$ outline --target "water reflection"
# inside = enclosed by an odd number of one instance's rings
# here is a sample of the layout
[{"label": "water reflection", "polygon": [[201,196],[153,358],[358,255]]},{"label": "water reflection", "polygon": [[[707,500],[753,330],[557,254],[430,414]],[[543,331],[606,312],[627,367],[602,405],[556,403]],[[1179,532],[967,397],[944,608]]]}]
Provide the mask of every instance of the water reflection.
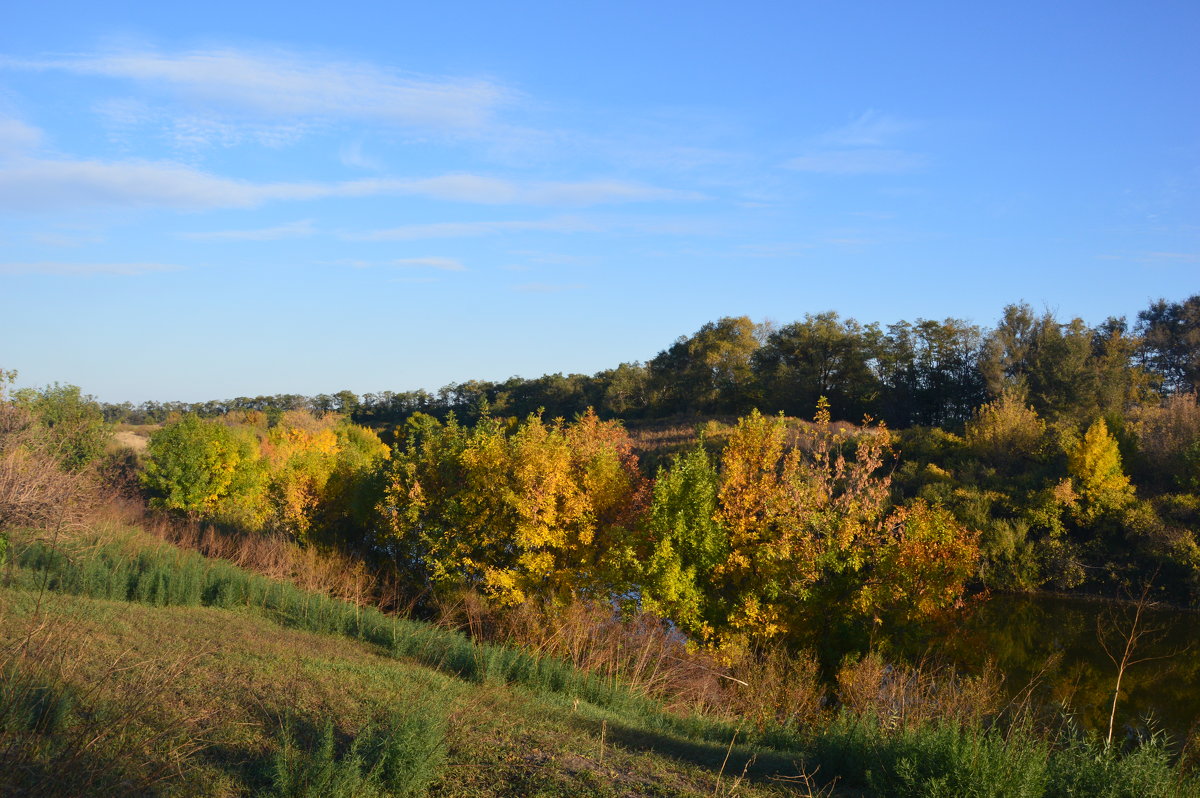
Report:
[{"label": "water reflection", "polygon": [[[1125,642],[1116,626],[1127,627],[1134,608],[1107,602],[1057,597],[995,596],[940,627],[933,639],[937,642],[920,651],[911,646],[898,648],[909,658],[932,652],[976,674],[990,658],[1005,676],[1005,690],[1015,696],[1043,671],[1035,694],[1043,701],[1069,706],[1082,727],[1106,734],[1117,669],[1099,643],[1103,634],[1119,659]],[[1169,732],[1176,741],[1185,738],[1200,723],[1200,616],[1194,613],[1151,609],[1143,614],[1142,628],[1154,631],[1141,638],[1133,659],[1146,661],[1131,665],[1125,673],[1116,715],[1116,732],[1145,728],[1148,717],[1152,727]]]}]

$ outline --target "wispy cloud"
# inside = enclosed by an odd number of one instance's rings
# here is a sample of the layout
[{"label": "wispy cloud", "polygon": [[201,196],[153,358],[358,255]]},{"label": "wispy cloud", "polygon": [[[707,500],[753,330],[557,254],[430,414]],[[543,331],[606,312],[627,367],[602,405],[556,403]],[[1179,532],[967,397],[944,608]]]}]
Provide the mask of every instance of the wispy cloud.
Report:
[{"label": "wispy cloud", "polygon": [[917,122],[881,113],[874,110],[868,110],[859,117],[847,125],[830,131],[820,137],[820,143],[833,147],[884,147],[901,135],[920,127]]},{"label": "wispy cloud", "polygon": [[560,217],[551,219],[537,220],[447,222],[406,225],[359,234],[349,234],[344,237],[352,240],[375,241],[395,241],[437,238],[457,238],[482,236],[514,232],[536,231],[566,233],[591,232],[600,229],[594,224],[575,217]]},{"label": "wispy cloud", "polygon": [[39,145],[42,140],[42,131],[17,119],[11,118],[0,118],[0,158],[4,158],[31,150]]},{"label": "wispy cloud", "polygon": [[569,291],[579,290],[585,287],[581,284],[555,284],[534,282],[514,286],[513,290],[523,293],[559,293]]},{"label": "wispy cloud", "polygon": [[1149,264],[1169,265],[1174,264],[1187,264],[1200,262],[1200,252],[1160,251],[1148,251],[1139,253],[1125,254],[1104,254],[1096,257],[1103,260],[1130,261]]},{"label": "wispy cloud", "polygon": [[785,167],[799,171],[829,174],[851,175],[874,174],[895,174],[915,171],[925,166],[927,162],[926,156],[900,150],[876,149],[851,149],[849,150],[827,150],[808,153],[791,159],[785,163]]},{"label": "wispy cloud", "polygon": [[173,161],[128,161],[118,162],[51,160],[25,160],[0,171],[0,208],[19,210],[59,210],[78,207],[156,207],[180,209],[246,208],[277,200],[312,200],[334,197],[362,197],[382,195],[406,195],[477,204],[585,205],[662,200],[696,200],[699,195],[621,181],[523,182],[466,174],[411,179],[377,178],[328,183],[255,183],[220,177]]},{"label": "wispy cloud", "polygon": [[44,275],[137,275],[149,273],[180,270],[182,267],[170,264],[152,263],[85,263],[57,261],[0,263],[0,274],[19,275],[39,274]]},{"label": "wispy cloud", "polygon": [[377,184],[382,188],[392,188],[401,193],[411,193],[441,199],[486,204],[518,204],[576,206],[630,202],[665,201],[695,201],[705,198],[699,193],[661,188],[633,182],[614,180],[599,180],[564,182],[534,182],[526,183],[469,174],[460,174],[413,180],[371,180],[357,181],[362,186]]},{"label": "wispy cloud", "polygon": [[251,230],[240,230],[201,232],[188,232],[178,234],[180,238],[201,241],[270,241],[300,237],[307,237],[313,235],[315,231],[312,220],[303,220],[287,224],[266,228]]},{"label": "wispy cloud", "polygon": [[105,240],[103,236],[92,234],[80,234],[56,232],[35,232],[30,234],[30,238],[38,245],[58,247],[78,247],[86,245],[100,243]]},{"label": "wispy cloud", "polygon": [[364,154],[362,141],[355,141],[342,146],[339,151],[339,159],[343,165],[359,169],[374,171],[379,171],[382,167],[378,161]]},{"label": "wispy cloud", "polygon": [[173,54],[144,50],[81,55],[74,57],[25,60],[5,59],[1,64],[10,68],[54,70],[128,80],[216,109],[269,117],[306,118],[348,118],[447,131],[474,131],[490,123],[496,108],[512,100],[514,92],[488,79],[464,79],[406,74],[365,63],[325,60],[282,51],[255,52],[227,47]]},{"label": "wispy cloud", "polygon": [[925,155],[895,147],[895,140],[904,134],[921,126],[916,122],[869,110],[847,125],[833,130],[815,138],[809,150],[785,162],[786,168],[804,172],[837,175],[897,174],[916,171],[925,167],[929,161]]},{"label": "wispy cloud", "polygon": [[418,267],[431,268],[446,271],[465,271],[466,267],[457,259],[445,257],[418,257],[397,259],[390,261],[392,265],[403,267]]}]

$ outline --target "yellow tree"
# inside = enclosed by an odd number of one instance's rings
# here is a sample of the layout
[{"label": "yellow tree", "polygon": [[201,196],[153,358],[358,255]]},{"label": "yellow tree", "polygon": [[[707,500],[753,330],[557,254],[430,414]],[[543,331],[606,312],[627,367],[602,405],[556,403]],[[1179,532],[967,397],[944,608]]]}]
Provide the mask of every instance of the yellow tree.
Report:
[{"label": "yellow tree", "polygon": [[1097,419],[1088,429],[1084,436],[1068,453],[1068,471],[1075,484],[1075,491],[1079,498],[1078,516],[1083,523],[1090,524],[1106,514],[1127,507],[1134,500],[1134,489],[1123,469],[1116,439],[1110,434],[1104,419]]},{"label": "yellow tree", "polygon": [[867,425],[854,436],[833,427],[826,401],[820,401],[815,422],[796,445],[789,442],[787,426],[782,416],[770,420],[755,412],[739,421],[723,452],[716,520],[728,531],[729,555],[714,571],[732,609],[727,622],[731,629],[746,636],[769,639],[785,635],[810,601],[819,582],[850,578],[865,567],[883,532],[890,479],[878,473],[889,449],[890,437],[886,428]]}]

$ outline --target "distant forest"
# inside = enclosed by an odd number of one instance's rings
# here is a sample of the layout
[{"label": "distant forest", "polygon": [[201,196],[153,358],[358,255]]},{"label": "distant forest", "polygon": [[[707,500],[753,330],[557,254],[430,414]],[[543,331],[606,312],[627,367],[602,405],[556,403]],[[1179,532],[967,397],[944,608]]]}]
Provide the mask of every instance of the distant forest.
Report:
[{"label": "distant forest", "polygon": [[502,382],[474,380],[447,385],[434,393],[422,390],[357,394],[349,391],[311,396],[285,394],[196,402],[104,403],[102,407],[109,422],[162,423],[175,413],[215,417],[238,411],[340,413],[359,423],[378,427],[398,423],[418,413],[470,423],[485,414],[521,417],[540,410],[546,418],[572,418],[592,407],[601,418],[632,420],[743,414],[751,409],[811,418],[820,397],[826,397],[834,418],[857,422],[867,415],[900,429],[919,425],[959,431],[981,405],[1005,391],[1017,392],[1045,420],[1083,425],[1100,416],[1112,421],[1127,410],[1160,397],[1194,392],[1200,379],[1200,294],[1179,302],[1158,300],[1139,313],[1134,324],[1115,316],[1093,327],[1078,318],[1065,321],[1025,304],[1009,305],[993,328],[985,328],[961,319],[903,321],[886,326],[843,318],[829,311],[783,325],[756,323],[745,317],[724,317],[677,341],[646,363],[625,363],[592,375],[554,373],[535,378],[513,377]]}]

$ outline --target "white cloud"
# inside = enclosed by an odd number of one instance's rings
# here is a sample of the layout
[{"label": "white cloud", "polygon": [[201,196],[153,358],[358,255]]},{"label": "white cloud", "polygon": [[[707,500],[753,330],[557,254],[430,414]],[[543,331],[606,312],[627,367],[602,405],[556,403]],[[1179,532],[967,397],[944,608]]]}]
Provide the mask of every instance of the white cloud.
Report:
[{"label": "white cloud", "polygon": [[205,241],[270,241],[291,238],[312,236],[315,232],[312,220],[303,220],[291,223],[263,229],[180,233],[179,237],[190,240]]},{"label": "white cloud", "polygon": [[0,118],[0,158],[16,155],[35,148],[42,142],[42,131],[14,118]]},{"label": "white cloud", "polygon": [[844,149],[811,152],[791,159],[783,165],[793,170],[817,173],[849,175],[868,174],[896,174],[914,171],[924,167],[928,161],[923,155],[900,150],[882,149]]},{"label": "white cloud", "polygon": [[412,258],[393,259],[390,263],[395,266],[406,267],[424,267],[447,271],[465,271],[466,267],[457,259],[442,257],[418,257]]},{"label": "white cloud", "polygon": [[378,171],[382,168],[379,162],[365,155],[363,150],[362,142],[356,141],[342,146],[339,152],[339,159],[344,166],[371,171]]},{"label": "white cloud", "polygon": [[568,233],[581,232],[593,232],[599,229],[596,225],[574,217],[560,217],[543,220],[527,220],[448,222],[406,225],[362,234],[344,236],[352,240],[379,241],[395,241],[434,238],[462,238],[514,232],[535,231]]},{"label": "white cloud", "polygon": [[348,118],[447,131],[475,131],[489,124],[496,108],[512,100],[513,92],[487,79],[458,79],[404,74],[369,64],[318,60],[284,52],[256,53],[227,47],[168,55],[151,51],[128,51],[57,59],[23,60],[8,59],[2,63],[10,67],[60,71],[130,80],[221,110],[266,117],[307,118]]},{"label": "white cloud", "polygon": [[555,284],[534,282],[513,286],[513,290],[523,293],[558,293],[577,290],[584,288],[583,284]]},{"label": "white cloud", "polygon": [[0,274],[21,275],[33,274],[50,275],[91,275],[100,274],[123,275],[136,275],[148,273],[180,270],[181,266],[157,263],[84,263],[57,261],[0,263]]},{"label": "white cloud", "polygon": [[134,161],[111,163],[96,161],[62,161],[36,160],[21,163],[0,171],[0,208],[21,211],[54,211],[82,207],[162,207],[179,209],[230,208],[254,207],[273,195],[281,196],[287,193],[282,187],[260,186],[210,175],[179,163]]},{"label": "white cloud", "polygon": [[252,183],[213,175],[174,161],[125,161],[121,162],[25,160],[0,171],[0,208],[19,210],[57,210],[76,207],[153,207],[178,209],[249,208],[274,200],[311,200],[332,197],[361,197],[383,195],[410,195],[450,201],[485,204],[582,205],[672,199],[696,199],[698,195],[619,181],[543,182],[526,183],[466,174],[414,179],[367,179],[330,183]]},{"label": "white cloud", "polygon": [[694,201],[704,198],[698,193],[659,188],[625,181],[601,180],[566,182],[520,182],[469,174],[456,174],[420,179],[369,179],[343,184],[345,193],[352,194],[356,192],[413,194],[444,200],[496,205],[519,204],[577,206],[629,202],[660,201]]},{"label": "white cloud", "polygon": [[92,244],[101,243],[105,240],[103,236],[95,235],[74,234],[58,232],[36,232],[30,234],[30,238],[36,243],[44,246],[63,247],[77,247]]}]

